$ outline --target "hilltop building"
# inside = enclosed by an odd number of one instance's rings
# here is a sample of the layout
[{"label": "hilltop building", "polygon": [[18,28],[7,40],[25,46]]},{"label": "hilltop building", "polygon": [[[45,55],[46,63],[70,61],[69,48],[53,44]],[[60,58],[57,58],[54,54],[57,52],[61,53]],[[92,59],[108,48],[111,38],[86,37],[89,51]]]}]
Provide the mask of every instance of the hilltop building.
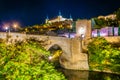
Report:
[{"label": "hilltop building", "polygon": [[56,17],[52,19],[50,19],[49,20],[48,15],[45,21],[45,23],[51,23],[63,21],[68,20],[73,21],[72,17],[71,16],[70,14],[70,18],[65,18],[62,16],[60,11],[59,10],[59,15]]},{"label": "hilltop building", "polygon": [[[67,22],[72,21],[71,24],[71,29],[68,29],[68,31],[62,34],[59,34],[59,36],[65,36],[71,38],[77,37],[86,39],[86,40],[92,37],[103,36],[116,36],[120,35],[119,33],[120,31],[118,31],[119,29],[118,27],[114,27],[110,26],[112,27],[107,27],[107,26],[104,28],[99,29],[95,29],[92,27],[96,24],[93,18],[91,20],[83,19],[75,21],[74,22],[72,18],[70,14],[70,18],[64,18],[61,14],[61,12],[58,13],[60,14],[56,17],[52,19],[49,19],[47,16],[46,21],[46,23],[51,23],[65,21],[69,21]],[[103,16],[98,16],[98,19],[102,18],[106,20],[107,19],[112,19],[112,20],[116,19],[116,15],[114,14],[109,14],[111,15]]]},{"label": "hilltop building", "polygon": [[109,14],[111,15],[103,16],[98,16],[98,19],[103,18],[106,20],[107,19],[112,19],[112,20],[116,19],[116,15],[114,14]]}]

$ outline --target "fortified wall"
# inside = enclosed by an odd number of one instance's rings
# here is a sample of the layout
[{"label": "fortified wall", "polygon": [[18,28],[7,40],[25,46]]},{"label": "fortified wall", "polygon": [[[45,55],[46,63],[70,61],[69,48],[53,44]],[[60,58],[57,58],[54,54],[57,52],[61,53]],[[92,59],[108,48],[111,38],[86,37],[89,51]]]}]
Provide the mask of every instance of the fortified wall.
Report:
[{"label": "fortified wall", "polygon": [[113,43],[120,43],[120,36],[113,36],[109,37],[104,37],[108,42]]}]

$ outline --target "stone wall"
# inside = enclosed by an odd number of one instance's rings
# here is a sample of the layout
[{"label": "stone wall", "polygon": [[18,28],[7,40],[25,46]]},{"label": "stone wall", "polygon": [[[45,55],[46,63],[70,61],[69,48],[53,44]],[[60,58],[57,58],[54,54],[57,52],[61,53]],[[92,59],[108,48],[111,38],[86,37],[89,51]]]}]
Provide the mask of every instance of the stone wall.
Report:
[{"label": "stone wall", "polygon": [[104,37],[108,42],[113,43],[120,43],[120,36],[113,36],[109,37]]}]

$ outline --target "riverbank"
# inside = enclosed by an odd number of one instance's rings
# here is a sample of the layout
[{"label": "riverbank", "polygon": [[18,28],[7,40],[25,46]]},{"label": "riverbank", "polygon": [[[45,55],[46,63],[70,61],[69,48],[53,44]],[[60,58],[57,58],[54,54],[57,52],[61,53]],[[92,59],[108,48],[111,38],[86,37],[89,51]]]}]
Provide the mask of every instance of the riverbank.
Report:
[{"label": "riverbank", "polygon": [[117,44],[113,43],[113,44],[108,42],[105,38],[101,37],[96,37],[98,38],[91,39],[93,40],[89,43],[88,48],[89,61],[89,65],[90,71],[94,71],[103,72],[109,73],[120,74],[120,44],[116,43]]},{"label": "riverbank", "polygon": [[102,72],[107,73],[120,75],[120,73],[118,72],[113,72],[109,70],[101,70],[95,69],[93,70],[89,70],[89,71]]},{"label": "riverbank", "polygon": [[98,71],[94,71],[80,70],[71,70],[60,68],[59,67],[58,71],[62,72],[65,76],[67,80],[120,80],[120,75],[116,74],[103,72]]}]

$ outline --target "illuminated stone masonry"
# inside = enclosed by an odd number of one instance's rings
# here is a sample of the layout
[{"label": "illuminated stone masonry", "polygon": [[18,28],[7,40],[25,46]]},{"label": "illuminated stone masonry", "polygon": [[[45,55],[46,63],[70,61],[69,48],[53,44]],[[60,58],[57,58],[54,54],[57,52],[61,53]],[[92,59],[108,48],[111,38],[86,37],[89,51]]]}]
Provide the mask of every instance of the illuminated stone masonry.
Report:
[{"label": "illuminated stone masonry", "polygon": [[[88,61],[88,55],[84,53],[82,53],[82,47],[80,46],[81,44],[81,40],[78,38],[74,38],[58,37],[50,36],[36,35],[32,35],[17,33],[10,33],[11,38],[10,36],[9,41],[10,43],[14,43],[16,39],[17,40],[23,40],[31,38],[34,38],[38,40],[42,40],[46,41],[47,45],[43,47],[47,50],[48,50],[55,45],[57,45],[61,48],[63,52],[59,59],[59,61],[62,67],[66,69],[81,70],[89,70]],[[7,37],[3,37],[3,35],[6,36],[7,33],[0,33],[0,37],[6,39]]]}]

